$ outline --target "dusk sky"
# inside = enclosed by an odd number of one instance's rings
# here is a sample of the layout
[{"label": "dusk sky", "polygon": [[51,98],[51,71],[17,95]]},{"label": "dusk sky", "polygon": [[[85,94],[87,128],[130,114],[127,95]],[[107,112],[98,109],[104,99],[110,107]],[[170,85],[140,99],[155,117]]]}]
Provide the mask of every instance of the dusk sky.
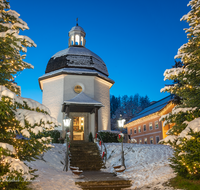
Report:
[{"label": "dusk sky", "polygon": [[165,93],[160,93],[160,89],[170,82],[164,80],[163,74],[165,70],[171,68],[174,63],[174,58],[180,46],[187,42],[186,33],[182,30],[188,27],[188,23],[179,20],[183,15],[188,13],[191,7],[187,7],[189,0],[136,0],[126,0],[122,1],[114,0],[103,0],[99,1],[93,0],[78,0],[74,1],[62,0],[10,0],[11,9],[16,11],[21,15],[20,18],[27,22],[30,29],[20,33],[29,36],[37,44],[37,48],[28,48],[26,61],[32,64],[36,68],[23,71],[15,80],[22,89],[22,96],[42,102],[42,92],[39,87],[38,78],[44,74],[49,59],[56,53],[61,50],[68,48],[68,32],[76,23],[76,18],[79,17],[79,24],[86,32],[86,47],[98,55],[103,59],[107,66],[110,78],[116,82],[111,89],[110,93],[115,96],[132,95],[138,93],[142,96],[148,95],[151,101],[156,101],[169,95]]}]

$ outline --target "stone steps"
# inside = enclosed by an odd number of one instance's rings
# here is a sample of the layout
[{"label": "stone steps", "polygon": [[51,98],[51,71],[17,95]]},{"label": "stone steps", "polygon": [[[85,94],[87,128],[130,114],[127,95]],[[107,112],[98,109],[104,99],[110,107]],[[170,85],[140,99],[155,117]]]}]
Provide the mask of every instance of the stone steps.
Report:
[{"label": "stone steps", "polygon": [[98,171],[97,172],[93,171],[90,172],[86,171],[88,172],[83,172],[84,177],[85,176],[84,180],[86,181],[76,181],[75,184],[79,185],[82,189],[87,190],[121,190],[125,188],[127,188],[131,186],[131,181],[116,176],[111,173],[109,173]]},{"label": "stone steps", "polygon": [[100,170],[104,165],[99,152],[98,148],[96,144],[91,142],[77,141],[79,142],[73,141],[72,141],[69,148],[71,156],[70,157],[70,166],[80,167],[79,168],[79,169],[85,171],[90,170]]}]

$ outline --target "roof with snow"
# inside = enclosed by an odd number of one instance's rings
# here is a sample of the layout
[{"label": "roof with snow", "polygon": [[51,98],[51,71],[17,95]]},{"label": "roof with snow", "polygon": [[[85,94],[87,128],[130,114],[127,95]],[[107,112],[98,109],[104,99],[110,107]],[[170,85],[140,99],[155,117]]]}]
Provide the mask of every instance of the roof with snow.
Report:
[{"label": "roof with snow", "polygon": [[85,33],[84,29],[82,27],[75,25],[77,26],[72,27],[70,31],[68,32],[77,31],[81,31]]},{"label": "roof with snow", "polygon": [[147,107],[143,110],[140,112],[127,123],[129,123],[136,120],[146,116],[154,113],[159,111],[164,108],[167,104],[173,100],[174,96],[175,95],[170,95],[158,101]]},{"label": "roof with snow", "polygon": [[[111,83],[112,84],[116,83],[111,79],[105,75],[98,71],[93,69],[77,68],[63,68],[61,69],[60,69],[47,73],[40,77],[39,76],[39,81],[41,81],[41,80],[56,76],[62,74],[81,75],[94,76],[95,76],[99,77]],[[41,85],[40,82],[39,84]]]},{"label": "roof with snow", "polygon": [[101,107],[103,106],[102,103],[95,100],[88,96],[83,92],[80,93],[76,96],[73,98],[69,100],[64,101],[64,104],[67,105],[77,104],[80,105],[88,105]]},{"label": "roof with snow", "polygon": [[109,75],[108,72],[106,65],[102,59],[97,55],[88,49],[84,47],[76,47],[72,46],[68,48],[59,52],[52,56],[47,65],[45,73],[47,73],[63,68],[83,68],[92,69],[98,71],[107,76]]}]

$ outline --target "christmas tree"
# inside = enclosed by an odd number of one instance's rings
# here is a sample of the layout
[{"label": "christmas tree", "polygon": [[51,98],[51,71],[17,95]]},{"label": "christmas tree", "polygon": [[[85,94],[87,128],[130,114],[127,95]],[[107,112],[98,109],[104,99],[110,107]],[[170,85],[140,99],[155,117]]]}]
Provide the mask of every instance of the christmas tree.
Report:
[{"label": "christmas tree", "polygon": [[27,25],[23,20],[19,18],[20,15],[15,11],[11,10],[8,0],[0,0],[0,79],[0,182],[0,189],[25,189],[28,181],[34,177],[33,172],[25,165],[23,161],[30,161],[36,159],[38,155],[47,150],[53,145],[50,144],[51,138],[47,137],[37,138],[47,131],[55,128],[58,124],[55,118],[51,117],[49,109],[43,105],[29,98],[24,98],[20,96],[20,88],[14,81],[17,74],[27,68],[34,68],[31,64],[25,62],[24,59],[26,56],[27,47],[37,46],[28,36],[19,35],[20,30],[29,29]]},{"label": "christmas tree", "polygon": [[161,142],[171,145],[174,149],[174,156],[171,160],[171,166],[177,174],[183,177],[193,179],[200,179],[200,0],[191,0],[187,6],[191,6],[191,11],[180,19],[189,23],[189,28],[184,30],[187,34],[188,42],[179,48],[178,53],[175,57],[175,59],[180,59],[182,63],[182,66],[166,70],[164,74],[165,80],[170,79],[168,80],[179,81],[171,85],[167,86],[160,91],[164,92],[169,92],[176,95],[178,97],[180,97],[175,107],[170,114],[164,115],[161,119],[165,120],[163,124],[172,123],[174,126],[167,132],[168,136]]}]

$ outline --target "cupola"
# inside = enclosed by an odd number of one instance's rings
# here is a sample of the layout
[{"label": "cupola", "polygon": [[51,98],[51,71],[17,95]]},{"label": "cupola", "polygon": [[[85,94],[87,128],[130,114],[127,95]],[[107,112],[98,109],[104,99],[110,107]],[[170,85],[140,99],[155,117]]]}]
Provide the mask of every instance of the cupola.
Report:
[{"label": "cupola", "polygon": [[82,27],[78,26],[78,22],[76,25],[77,26],[72,27],[70,31],[69,32],[69,44],[68,42],[69,47],[74,46],[78,46],[85,47],[86,39],[85,41],[85,36],[86,34]]}]

